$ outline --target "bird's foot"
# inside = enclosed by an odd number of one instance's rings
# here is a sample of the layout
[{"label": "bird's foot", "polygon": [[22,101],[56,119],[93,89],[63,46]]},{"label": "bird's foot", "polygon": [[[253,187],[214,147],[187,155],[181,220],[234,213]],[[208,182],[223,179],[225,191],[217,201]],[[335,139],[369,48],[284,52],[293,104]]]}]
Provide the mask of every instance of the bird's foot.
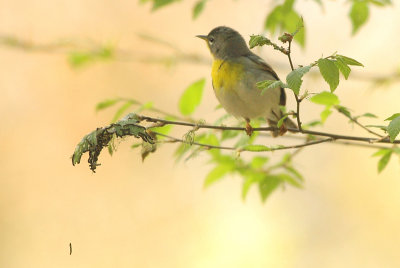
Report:
[{"label": "bird's foot", "polygon": [[246,125],[245,129],[246,133],[249,137],[252,135],[253,131],[253,129],[251,125],[250,126],[250,121],[248,120],[246,120]]},{"label": "bird's foot", "polygon": [[282,124],[279,129],[279,136],[280,136],[284,135],[287,131],[287,129],[285,125],[283,124]]}]

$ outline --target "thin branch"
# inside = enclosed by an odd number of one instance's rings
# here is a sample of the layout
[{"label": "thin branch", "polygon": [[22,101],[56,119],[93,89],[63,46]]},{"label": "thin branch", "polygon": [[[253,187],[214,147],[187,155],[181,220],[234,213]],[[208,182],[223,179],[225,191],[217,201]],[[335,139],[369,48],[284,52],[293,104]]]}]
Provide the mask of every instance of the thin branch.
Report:
[{"label": "thin branch", "polygon": [[[302,132],[302,124],[300,118],[300,104],[301,100],[296,93],[293,92],[296,102],[296,116],[298,127],[300,132]],[[294,70],[294,66],[291,57],[291,46],[293,35],[289,37],[288,44],[288,53],[286,54],[289,60],[290,66],[292,71]]]},{"label": "thin branch", "polygon": [[[376,149],[386,149],[390,148],[389,146],[379,145],[374,144],[366,143],[355,141],[349,141],[335,140],[334,144],[350,146],[363,147],[363,148]],[[280,138],[282,138],[299,140],[303,140],[305,139],[304,136],[300,136],[295,134],[293,135],[289,134],[285,134],[285,135]],[[272,136],[262,133],[260,133],[259,136],[271,137]]]},{"label": "thin branch", "polygon": [[[337,140],[348,140],[365,142],[370,143],[400,144],[400,140],[394,140],[392,143],[388,138],[384,139],[379,139],[371,137],[364,137],[344,135],[316,131],[308,130],[303,130],[288,128],[289,131],[297,133],[308,134],[316,136],[328,137]],[[200,129],[216,129],[226,131],[228,130],[245,131],[245,127],[214,126],[216,125],[199,124],[187,122],[175,121],[168,120],[155,118],[146,116],[136,115],[138,116],[138,120],[142,121],[153,122],[153,123],[160,122],[165,124],[186,126],[191,127],[196,127]],[[274,127],[260,127],[258,128],[253,128],[253,131],[273,131],[278,129]]]},{"label": "thin branch", "polygon": [[357,118],[353,117],[350,115],[343,112],[339,109],[337,109],[338,112],[342,114],[357,125],[371,134],[372,134],[381,138],[382,138],[386,137],[366,127],[360,123],[358,122]]},{"label": "thin branch", "polygon": [[[151,131],[153,132],[151,133],[157,134],[156,135],[168,138],[170,140],[164,141],[160,141],[157,143],[163,143],[167,142],[169,143],[174,142],[178,142],[191,145],[195,145],[199,146],[204,147],[207,149],[214,149],[231,150],[241,152],[254,152],[253,150],[249,150],[244,148],[240,148],[223,146],[218,146],[206,144],[195,142],[189,142],[184,140],[160,133]],[[283,150],[300,148],[308,146],[310,146],[322,143],[334,141],[334,139],[332,138],[325,138],[327,139],[322,139],[295,145],[276,147],[277,148],[272,147],[267,151],[272,151]]]}]

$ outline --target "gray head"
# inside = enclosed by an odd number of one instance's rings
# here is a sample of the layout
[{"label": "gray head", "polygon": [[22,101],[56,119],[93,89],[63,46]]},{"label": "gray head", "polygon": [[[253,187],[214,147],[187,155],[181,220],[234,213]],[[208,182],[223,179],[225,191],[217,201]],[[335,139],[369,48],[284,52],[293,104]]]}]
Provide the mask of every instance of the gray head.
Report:
[{"label": "gray head", "polygon": [[237,57],[248,54],[249,50],[245,41],[241,35],[236,31],[231,28],[223,26],[215,27],[208,35],[198,35],[196,36],[206,41],[211,53],[214,58],[221,59],[225,59],[228,57]]}]

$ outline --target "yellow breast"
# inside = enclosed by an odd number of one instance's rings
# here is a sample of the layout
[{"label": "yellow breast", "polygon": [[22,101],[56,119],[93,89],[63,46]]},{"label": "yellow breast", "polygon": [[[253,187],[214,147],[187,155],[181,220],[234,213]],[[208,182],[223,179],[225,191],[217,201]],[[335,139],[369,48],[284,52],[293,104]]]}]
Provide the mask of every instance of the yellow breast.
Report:
[{"label": "yellow breast", "polygon": [[216,58],[213,62],[211,75],[212,75],[213,86],[216,94],[218,94],[221,90],[228,91],[233,90],[237,85],[243,74],[243,67],[241,64],[224,61]]}]

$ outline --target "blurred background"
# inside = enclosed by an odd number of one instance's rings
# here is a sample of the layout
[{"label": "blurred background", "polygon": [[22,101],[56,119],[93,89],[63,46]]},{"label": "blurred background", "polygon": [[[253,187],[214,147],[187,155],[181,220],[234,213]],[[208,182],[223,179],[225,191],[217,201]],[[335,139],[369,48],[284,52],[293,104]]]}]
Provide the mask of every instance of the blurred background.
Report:
[{"label": "blurred background", "polygon": [[[64,53],[48,51],[28,51],[7,46],[0,46],[0,110],[2,125],[0,132],[1,147],[0,166],[0,267],[305,267],[400,267],[400,169],[397,157],[393,158],[386,169],[378,175],[376,158],[370,157],[376,150],[328,144],[307,148],[294,159],[294,164],[306,178],[305,188],[301,190],[288,187],[285,191],[278,190],[263,205],[256,188],[251,190],[245,203],[240,197],[242,180],[235,177],[225,179],[206,190],[203,189],[203,180],[209,169],[202,156],[176,165],[172,157],[176,145],[165,145],[142,163],[139,150],[130,150],[131,138],[122,141],[113,157],[104,152],[100,157],[101,165],[94,175],[88,168],[86,154],[79,165],[73,168],[70,157],[76,145],[85,134],[110,122],[116,109],[95,113],[95,106],[100,101],[118,96],[153,102],[155,106],[176,114],[179,96],[188,85],[202,77],[207,77],[206,91],[195,117],[212,122],[222,113],[213,109],[218,104],[213,94],[209,76],[211,58],[204,43],[193,36],[206,33],[216,26],[225,25],[235,28],[246,38],[262,31],[266,14],[273,8],[274,1],[209,1],[197,20],[192,20],[191,10],[195,1],[182,1],[152,13],[150,3],[140,5],[138,1],[50,0],[26,1],[0,1],[0,33],[40,44],[59,42],[81,42],[85,44],[108,44],[131,53],[125,59],[95,62],[81,68],[73,68]],[[293,47],[294,64],[305,64],[337,51],[361,61],[366,68],[356,70],[359,77],[390,74],[400,67],[399,41],[400,19],[398,6],[372,9],[369,22],[352,38],[348,15],[349,5],[340,1],[325,1],[324,10],[313,1],[298,1],[296,8],[304,17],[307,30],[306,48]],[[366,119],[365,123],[374,124],[399,111],[400,83],[378,88],[365,79],[350,76],[350,80],[342,81],[337,91],[343,105],[351,107],[355,114],[371,112],[379,116],[380,120]],[[164,45],[141,38],[143,34],[165,40],[184,53],[199,54],[206,63],[183,62],[166,64],[161,62],[150,63],[148,58],[169,56],[173,51]],[[255,51],[272,64],[281,77],[285,77],[289,69],[285,57],[267,46]],[[367,135],[363,131],[349,125],[346,118],[335,114],[326,124],[325,131],[355,135]],[[317,119],[322,108],[308,102],[303,105],[303,120]],[[305,87],[316,91],[329,89],[323,81],[310,78],[305,80]],[[288,107],[295,107],[290,94]],[[69,255],[69,242],[73,251]]]}]

